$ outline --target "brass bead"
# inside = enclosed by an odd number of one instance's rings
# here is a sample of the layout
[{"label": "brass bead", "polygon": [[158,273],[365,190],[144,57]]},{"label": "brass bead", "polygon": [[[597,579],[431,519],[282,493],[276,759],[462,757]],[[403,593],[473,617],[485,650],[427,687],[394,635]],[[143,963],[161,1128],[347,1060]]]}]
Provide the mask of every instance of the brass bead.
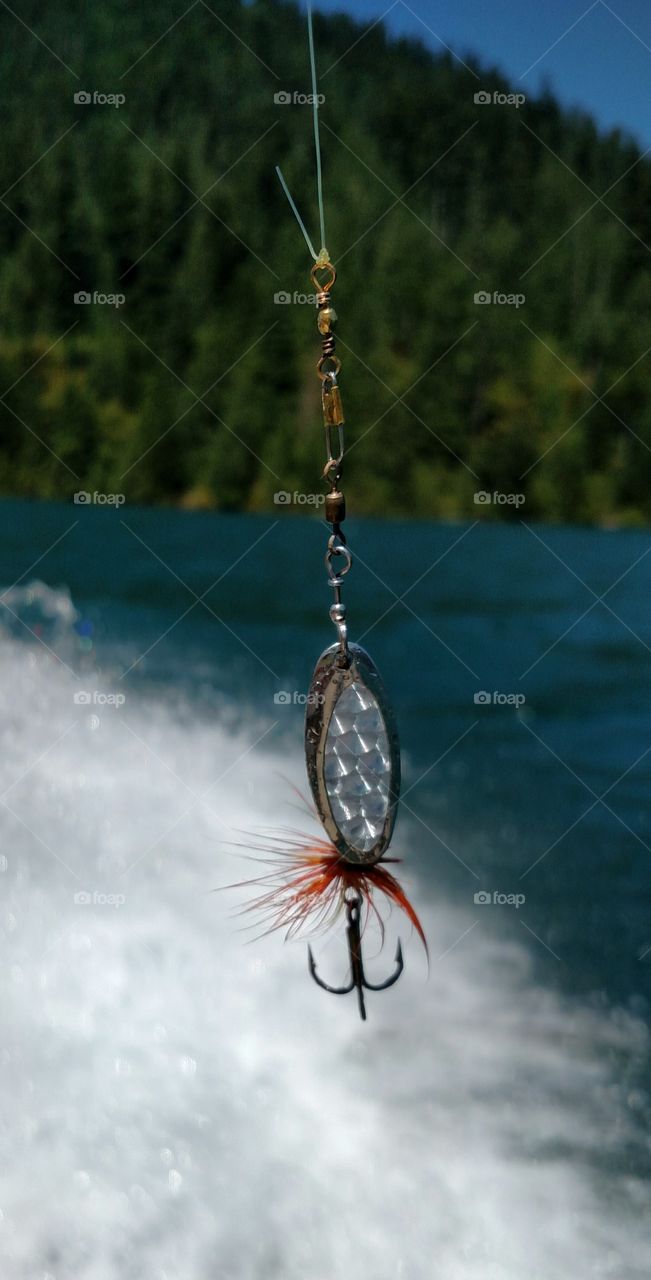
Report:
[{"label": "brass bead", "polygon": [[330,333],[331,329],[337,321],[337,315],[333,307],[327,306],[318,311],[317,320],[317,325],[320,333],[323,335]]},{"label": "brass bead", "polygon": [[325,518],[328,523],[335,524],[341,524],[345,519],[346,514],[345,497],[342,491],[335,491],[327,494],[325,501]]}]

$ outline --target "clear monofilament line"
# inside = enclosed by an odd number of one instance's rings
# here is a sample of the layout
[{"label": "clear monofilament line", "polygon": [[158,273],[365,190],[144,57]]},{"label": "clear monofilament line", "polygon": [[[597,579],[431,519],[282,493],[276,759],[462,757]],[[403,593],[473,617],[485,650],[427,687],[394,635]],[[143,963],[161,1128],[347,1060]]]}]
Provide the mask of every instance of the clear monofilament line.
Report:
[{"label": "clear monofilament line", "polygon": [[321,241],[321,247],[318,254],[315,250],[313,244],[283,175],[280,166],[276,165],[276,171],[288,201],[300,228],[313,261],[319,264],[324,264],[330,260],[325,244],[325,223],[320,139],[318,113],[318,102],[316,68],[311,5],[308,0],[307,10],[308,16],[308,31],[312,88],[313,125],[314,131],[317,183],[317,195]]},{"label": "clear monofilament line", "polygon": [[317,179],[317,191],[319,211],[321,242],[321,253],[325,255],[325,226],[323,196],[322,173],[318,110],[319,110],[317,88],[316,68],[311,5],[308,0],[307,10],[308,14],[308,32],[312,85],[312,100]]},{"label": "clear monofilament line", "polygon": [[317,260],[318,256],[313,246],[306,228],[295,203],[279,166],[276,164],[276,171],[284,191],[301,230],[313,260]]}]

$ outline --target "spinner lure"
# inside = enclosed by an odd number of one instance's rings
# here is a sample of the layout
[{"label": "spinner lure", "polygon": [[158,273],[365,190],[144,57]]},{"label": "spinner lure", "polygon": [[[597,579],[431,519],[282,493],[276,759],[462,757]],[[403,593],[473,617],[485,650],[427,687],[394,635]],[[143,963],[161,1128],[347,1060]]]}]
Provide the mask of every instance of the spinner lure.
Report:
[{"label": "spinner lure", "polygon": [[[353,558],[342,527],[347,513],[341,484],[344,452],[344,416],[338,379],[341,367],[334,331],[336,316],[331,297],[337,274],[325,246],[316,254],[281,173],[277,171],[314,261],[310,276],[316,292],[317,324],[322,346],[318,365],[326,442],[326,464],[322,475],[328,489],[325,499],[325,519],[330,528],[325,559],[333,600],[329,611],[338,639],[320,654],[306,699],[305,746],[307,772],[314,805],[327,839],[315,839],[295,833],[276,837],[265,847],[272,869],[254,881],[263,890],[250,906],[261,911],[270,929],[285,929],[288,937],[305,928],[329,926],[345,913],[350,977],[344,986],[331,986],[319,975],[312,951],[308,947],[309,971],[317,984],[335,995],[356,991],[361,1018],[366,1018],[364,990],[383,990],[396,982],[403,968],[402,948],[398,942],[394,970],[383,982],[373,983],[366,976],[362,956],[362,933],[371,915],[384,930],[378,903],[383,898],[403,909],[428,950],[418,917],[388,865],[399,860],[386,857],[395,823],[400,787],[400,750],[394,715],[378,671],[365,649],[349,640],[342,589]],[[318,128],[318,102],[311,20],[308,10],[321,236],[325,241]]]}]

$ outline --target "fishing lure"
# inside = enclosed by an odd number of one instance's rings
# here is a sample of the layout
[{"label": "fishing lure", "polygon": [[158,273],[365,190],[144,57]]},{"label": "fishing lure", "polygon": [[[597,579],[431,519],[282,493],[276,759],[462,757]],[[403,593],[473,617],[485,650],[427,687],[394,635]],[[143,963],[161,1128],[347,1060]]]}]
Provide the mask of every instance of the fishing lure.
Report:
[{"label": "fishing lure", "polygon": [[316,293],[317,326],[322,346],[317,366],[326,438],[326,462],[322,476],[329,488],[325,498],[325,522],[331,526],[325,559],[333,600],[329,612],[339,637],[318,658],[306,700],[305,747],[307,774],[316,812],[328,839],[312,839],[290,832],[264,845],[273,869],[253,882],[265,889],[249,907],[261,912],[271,930],[284,928],[290,937],[306,926],[329,927],[345,909],[350,972],[349,981],[339,988],[328,984],[319,976],[312,951],[308,946],[309,971],[315,982],[329,993],[343,994],[356,990],[361,1019],[366,1019],[364,990],[383,990],[395,984],[403,969],[402,947],[398,941],[394,971],[384,982],[372,983],[366,977],[362,955],[362,932],[370,916],[376,918],[383,938],[383,921],[375,899],[379,895],[401,908],[415,927],[427,951],[426,937],[413,907],[387,865],[399,860],[386,857],[395,824],[400,788],[400,749],[394,715],[378,671],[365,649],[349,640],[341,587],[354,562],[342,526],[347,512],[341,484],[344,453],[344,414],[338,379],[341,369],[334,332],[337,317],[330,298],[337,276],[325,244],[315,60],[311,13],[308,6],[308,28],[313,92],[312,96],[322,250],[317,255],[280,170],[276,170],[314,261],[310,276]]}]

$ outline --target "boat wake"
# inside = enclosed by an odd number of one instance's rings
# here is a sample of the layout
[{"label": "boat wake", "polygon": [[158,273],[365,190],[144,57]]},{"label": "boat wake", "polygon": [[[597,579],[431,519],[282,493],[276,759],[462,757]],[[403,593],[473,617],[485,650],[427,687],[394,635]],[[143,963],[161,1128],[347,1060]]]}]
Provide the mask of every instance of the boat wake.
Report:
[{"label": "boat wake", "polygon": [[[487,938],[473,919],[406,877],[426,929],[432,961],[429,979],[418,939],[403,936],[406,969],[398,987],[369,1000],[369,1022],[362,1028],[353,1001],[326,996],[309,981],[304,944],[282,945],[278,935],[250,944],[231,915],[229,896],[209,891],[244,875],[235,844],[244,830],[293,821],[277,767],[303,787],[300,752],[248,715],[237,725],[207,719],[199,706],[168,691],[142,697],[106,675],[73,676],[66,655],[75,616],[63,592],[41,600],[13,595],[0,651],[2,722],[2,913],[5,955],[1,1109],[5,1159],[0,1180],[2,1275],[8,1280],[276,1280],[329,1280],[354,1274],[369,1280],[552,1280],[577,1276],[640,1280],[648,1275],[647,1154],[638,1123],[649,1102],[636,1080],[650,1045],[642,1022],[629,1013],[586,1005],[536,985],[525,946]],[[345,944],[339,934],[314,946],[320,968],[334,983],[345,978]],[[369,977],[384,970],[367,947]]]}]

